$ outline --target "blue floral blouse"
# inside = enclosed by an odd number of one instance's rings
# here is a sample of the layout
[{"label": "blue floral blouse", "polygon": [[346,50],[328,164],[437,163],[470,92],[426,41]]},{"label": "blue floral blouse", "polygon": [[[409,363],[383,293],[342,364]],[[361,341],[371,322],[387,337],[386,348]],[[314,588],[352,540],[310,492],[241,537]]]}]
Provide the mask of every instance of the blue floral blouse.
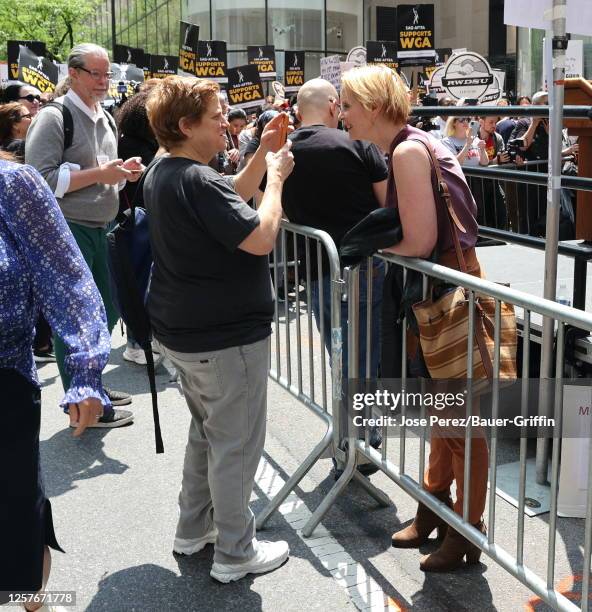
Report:
[{"label": "blue floral blouse", "polygon": [[72,383],[61,404],[75,403],[91,397],[100,399],[105,406],[111,405],[102,388],[101,373],[108,359],[110,348],[110,340],[103,303],[90,272],[50,189],[37,171],[28,166],[0,160],[0,368],[15,369],[35,385],[39,385],[31,347],[39,308],[43,312],[53,331],[64,340],[66,347],[65,367],[72,377]]}]

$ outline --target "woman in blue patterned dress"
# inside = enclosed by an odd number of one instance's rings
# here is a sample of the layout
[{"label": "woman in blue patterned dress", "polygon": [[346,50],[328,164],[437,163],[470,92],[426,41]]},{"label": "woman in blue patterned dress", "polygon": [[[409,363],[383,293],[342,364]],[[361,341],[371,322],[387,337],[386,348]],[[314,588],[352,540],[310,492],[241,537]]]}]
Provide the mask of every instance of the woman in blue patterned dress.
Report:
[{"label": "woman in blue patterned dress", "polygon": [[[0,543],[5,561],[0,575],[0,604],[11,599],[6,593],[33,593],[44,587],[49,573],[50,560],[49,547],[60,550],[54,534],[50,503],[45,496],[39,465],[40,391],[31,348],[35,322],[40,309],[57,334],[61,336],[68,348],[66,366],[72,377],[72,383],[61,404],[69,409],[70,423],[77,426],[73,434],[78,437],[90,423],[98,419],[109,402],[101,386],[101,372],[108,359],[110,344],[103,304],[94,282],[51,191],[38,173],[31,167],[12,163],[6,153],[0,153],[0,386],[2,397],[0,409]],[[35,610],[42,604],[30,602],[25,609]]]}]

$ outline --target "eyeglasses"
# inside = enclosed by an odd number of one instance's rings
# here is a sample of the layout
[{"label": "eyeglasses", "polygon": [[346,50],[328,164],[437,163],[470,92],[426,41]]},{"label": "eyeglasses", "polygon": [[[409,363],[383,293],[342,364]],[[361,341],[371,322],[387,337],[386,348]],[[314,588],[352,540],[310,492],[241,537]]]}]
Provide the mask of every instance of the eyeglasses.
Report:
[{"label": "eyeglasses", "polygon": [[41,97],[42,96],[38,95],[29,94],[25,96],[19,96],[19,99],[27,100],[29,103],[33,103],[36,99],[38,101],[36,102],[41,102]]},{"label": "eyeglasses", "polygon": [[21,121],[25,119],[31,119],[32,115],[30,114],[24,114],[22,115],[21,115],[18,121],[20,122]]},{"label": "eyeglasses", "polygon": [[83,67],[77,67],[78,70],[81,70],[89,74],[93,80],[98,81],[102,78],[111,79],[114,73],[110,71],[106,72],[102,72],[95,70],[89,70]]}]

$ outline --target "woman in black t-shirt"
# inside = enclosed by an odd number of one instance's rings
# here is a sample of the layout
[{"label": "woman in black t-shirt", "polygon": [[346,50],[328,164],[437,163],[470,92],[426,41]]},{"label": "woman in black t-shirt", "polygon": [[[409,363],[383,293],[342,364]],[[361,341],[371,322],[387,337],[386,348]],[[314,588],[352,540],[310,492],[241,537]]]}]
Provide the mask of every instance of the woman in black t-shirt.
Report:
[{"label": "woman in black t-shirt", "polygon": [[[214,155],[225,148],[228,125],[220,105],[218,84],[207,80],[168,76],[151,92],[147,104],[148,117],[159,144],[169,152],[149,172],[144,185],[144,199],[149,216],[151,245],[154,262],[148,305],[156,339],[179,373],[187,403],[192,416],[179,501],[179,520],[173,548],[176,553],[193,554],[211,542],[216,544],[211,576],[224,583],[277,568],[289,557],[287,542],[259,542],[255,537],[255,520],[248,505],[265,438],[267,368],[273,304],[267,254],[272,250],[281,221],[281,189],[294,164],[289,143],[279,150],[279,120],[270,122],[247,169],[234,177],[223,177],[207,165]],[[257,212],[246,204],[267,170],[267,187]]]}]

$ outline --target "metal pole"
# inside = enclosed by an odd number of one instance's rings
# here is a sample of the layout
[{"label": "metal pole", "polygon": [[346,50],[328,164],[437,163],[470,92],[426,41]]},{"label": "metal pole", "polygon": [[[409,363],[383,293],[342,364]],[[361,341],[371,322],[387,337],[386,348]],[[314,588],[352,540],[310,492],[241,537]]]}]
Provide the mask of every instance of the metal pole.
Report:
[{"label": "metal pole", "polygon": [[[547,201],[544,298],[555,301],[556,289],[558,245],[559,215],[561,180],[561,157],[566,47],[567,47],[566,28],[566,0],[553,0],[552,31],[553,79],[549,94],[549,157]],[[541,366],[540,376],[541,382],[540,410],[544,414],[550,416],[551,404],[547,387],[543,381],[553,377],[554,320],[545,316],[543,323]],[[539,484],[546,484],[549,450],[549,440],[544,438],[537,441],[536,464],[536,479]]]},{"label": "metal pole", "polygon": [[112,51],[113,55],[112,56],[114,62],[115,58],[116,34],[116,29],[115,6],[115,0],[111,0],[111,29],[112,47]]}]

